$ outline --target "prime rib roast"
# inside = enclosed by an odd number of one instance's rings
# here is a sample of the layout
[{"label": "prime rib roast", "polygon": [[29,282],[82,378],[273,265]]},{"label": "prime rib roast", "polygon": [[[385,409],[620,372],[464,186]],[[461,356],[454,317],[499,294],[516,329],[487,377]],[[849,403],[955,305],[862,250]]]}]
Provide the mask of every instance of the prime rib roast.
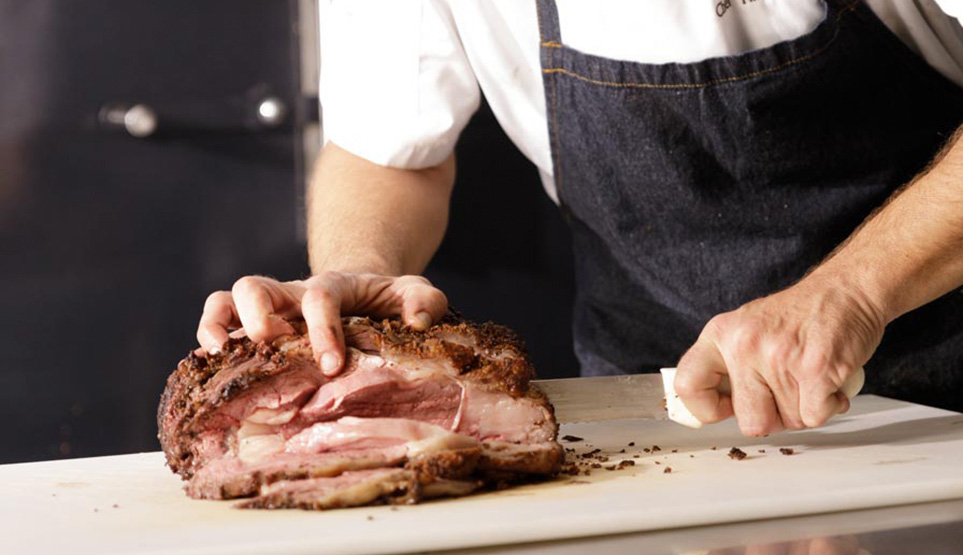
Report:
[{"label": "prime rib roast", "polygon": [[343,319],[347,353],[344,371],[332,380],[322,375],[314,359],[302,321],[293,323],[299,333],[256,344],[247,338],[232,339],[218,355],[190,354],[169,378],[158,411],[159,438],[170,468],[188,482],[185,489],[191,497],[210,499],[246,498],[239,507],[325,509],[380,503],[412,503],[428,498],[465,495],[474,491],[551,477],[557,473],[564,459],[551,404],[530,382],[535,372],[518,337],[510,329],[490,323],[475,325],[450,314],[426,331],[416,331],[396,321],[352,317]]}]

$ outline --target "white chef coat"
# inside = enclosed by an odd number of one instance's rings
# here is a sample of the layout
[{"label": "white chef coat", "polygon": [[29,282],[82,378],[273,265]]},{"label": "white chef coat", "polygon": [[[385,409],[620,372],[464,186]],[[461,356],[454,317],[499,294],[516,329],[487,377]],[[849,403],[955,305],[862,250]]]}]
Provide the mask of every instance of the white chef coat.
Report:
[{"label": "white chef coat", "polygon": [[[380,165],[409,169],[423,168],[438,164],[450,155],[463,128],[479,105],[481,90],[506,134],[539,169],[547,192],[555,200],[542,76],[539,61],[539,39],[535,0],[320,0],[321,65],[320,92],[324,137],[355,154]],[[820,0],[557,0],[562,40],[568,46],[593,55],[646,63],[690,62],[762,48],[801,36],[814,28],[825,18],[826,4]],[[900,39],[942,74],[963,87],[963,28],[957,18],[963,17],[963,0],[866,0],[875,13]]]}]

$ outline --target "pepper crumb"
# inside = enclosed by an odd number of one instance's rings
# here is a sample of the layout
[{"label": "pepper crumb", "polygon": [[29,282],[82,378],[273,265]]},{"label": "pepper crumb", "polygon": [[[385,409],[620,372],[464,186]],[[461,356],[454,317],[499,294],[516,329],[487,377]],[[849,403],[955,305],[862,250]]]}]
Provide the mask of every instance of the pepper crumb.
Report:
[{"label": "pepper crumb", "polygon": [[583,441],[584,439],[580,437],[572,435],[566,435],[562,437],[562,441],[571,442],[576,442]]},{"label": "pepper crumb", "polygon": [[759,449],[758,452],[761,453],[766,453],[766,450],[764,449]]},{"label": "pepper crumb", "polygon": [[624,448],[620,450],[619,453],[624,453],[627,451]]},{"label": "pepper crumb", "polygon": [[649,453],[652,451],[648,448],[643,448],[643,450],[645,453]]},{"label": "pepper crumb", "polygon": [[781,454],[789,456],[794,454],[794,450],[791,448],[780,448],[779,450]]},{"label": "pepper crumb", "polygon": [[694,455],[692,454],[689,455],[690,458],[694,458]]},{"label": "pepper crumb", "polygon": [[678,451],[678,449],[672,449],[671,452],[673,453],[677,453]]},{"label": "pepper crumb", "polygon": [[661,462],[659,461],[655,461],[656,466],[657,465],[661,465]]},{"label": "pepper crumb", "polygon": [[717,450],[717,447],[715,446],[713,446],[709,449],[713,450]]},{"label": "pepper crumb", "polygon": [[627,443],[627,446],[631,447],[635,446],[635,442],[634,441]]},{"label": "pepper crumb", "polygon": [[652,447],[652,451],[654,452],[661,451],[661,448],[657,445],[653,445]]},{"label": "pepper crumb", "polygon": [[746,458],[747,454],[743,451],[737,447],[732,447],[728,453],[728,457],[734,460],[742,460]]}]

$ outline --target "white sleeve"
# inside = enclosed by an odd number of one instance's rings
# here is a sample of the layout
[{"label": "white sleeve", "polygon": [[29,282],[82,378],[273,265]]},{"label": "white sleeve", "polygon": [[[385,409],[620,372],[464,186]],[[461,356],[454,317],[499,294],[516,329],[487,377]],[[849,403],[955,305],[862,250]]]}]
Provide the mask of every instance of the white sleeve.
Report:
[{"label": "white sleeve", "polygon": [[956,18],[963,21],[963,0],[934,0],[936,2],[945,14]]},{"label": "white sleeve", "polygon": [[322,0],[319,11],[321,52],[320,89],[324,138],[355,154],[380,165],[409,169],[429,167],[443,162],[453,150],[459,134],[478,107],[480,100],[479,87],[465,54],[447,4],[444,0]]}]

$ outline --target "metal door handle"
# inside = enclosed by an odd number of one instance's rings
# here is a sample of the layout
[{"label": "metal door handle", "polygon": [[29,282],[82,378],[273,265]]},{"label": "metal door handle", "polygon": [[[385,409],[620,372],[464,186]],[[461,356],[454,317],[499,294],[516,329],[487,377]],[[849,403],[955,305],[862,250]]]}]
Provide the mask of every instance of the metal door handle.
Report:
[{"label": "metal door handle", "polygon": [[101,128],[125,132],[135,138],[146,138],[162,135],[194,136],[215,133],[246,133],[278,129],[288,123],[290,109],[280,97],[259,88],[238,97],[225,99],[221,102],[201,103],[190,103],[186,105],[156,108],[145,103],[125,102],[111,102],[103,105],[98,114],[98,120]]},{"label": "metal door handle", "polygon": [[150,107],[144,104],[135,104],[111,103],[102,107],[97,118],[102,126],[113,129],[123,130],[132,136],[138,138],[145,138],[154,134],[158,127],[158,120],[156,112]]}]

